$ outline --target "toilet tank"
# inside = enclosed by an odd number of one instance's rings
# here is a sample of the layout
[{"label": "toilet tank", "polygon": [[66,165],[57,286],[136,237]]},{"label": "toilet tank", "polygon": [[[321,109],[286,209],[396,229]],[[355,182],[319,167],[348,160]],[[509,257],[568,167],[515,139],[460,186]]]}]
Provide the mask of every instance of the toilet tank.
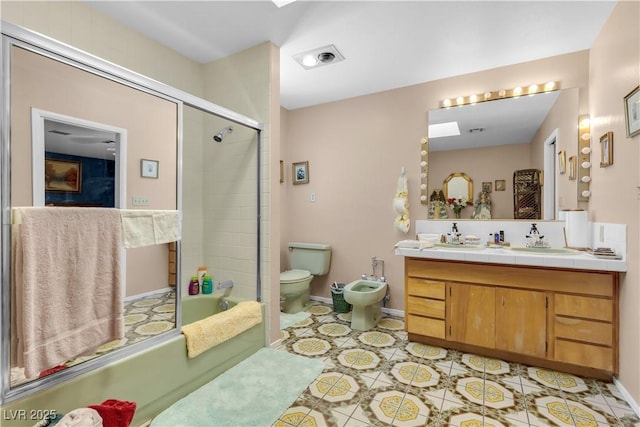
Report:
[{"label": "toilet tank", "polygon": [[289,250],[289,258],[292,269],[308,270],[312,275],[324,275],[328,273],[330,265],[331,253],[331,246],[325,244],[292,242],[288,244]]}]

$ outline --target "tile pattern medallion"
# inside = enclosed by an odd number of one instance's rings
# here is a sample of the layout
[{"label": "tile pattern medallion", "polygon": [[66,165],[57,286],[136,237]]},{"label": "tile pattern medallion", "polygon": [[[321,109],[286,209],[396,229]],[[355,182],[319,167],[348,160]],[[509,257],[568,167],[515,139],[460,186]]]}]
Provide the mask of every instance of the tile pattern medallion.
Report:
[{"label": "tile pattern medallion", "polygon": [[280,332],[281,350],[322,360],[325,370],[298,398],[274,425],[281,427],[360,426],[421,426],[474,427],[529,426],[628,427],[640,422],[613,384],[541,368],[522,365],[408,341],[402,318],[385,316],[374,329],[364,332],[350,329],[351,313],[334,313],[330,305],[314,302],[307,309],[312,315],[307,319]]}]

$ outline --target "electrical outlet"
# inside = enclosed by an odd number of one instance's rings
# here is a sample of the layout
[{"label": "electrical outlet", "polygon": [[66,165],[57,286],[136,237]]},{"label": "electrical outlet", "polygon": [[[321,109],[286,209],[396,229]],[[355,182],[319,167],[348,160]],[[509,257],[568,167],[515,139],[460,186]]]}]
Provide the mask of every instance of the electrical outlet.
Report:
[{"label": "electrical outlet", "polygon": [[132,205],[135,206],[148,206],[149,204],[149,200],[147,197],[141,196],[133,196],[132,199]]},{"label": "electrical outlet", "polygon": [[312,202],[316,202],[317,198],[316,193],[314,192],[312,192],[310,196],[310,201]]}]

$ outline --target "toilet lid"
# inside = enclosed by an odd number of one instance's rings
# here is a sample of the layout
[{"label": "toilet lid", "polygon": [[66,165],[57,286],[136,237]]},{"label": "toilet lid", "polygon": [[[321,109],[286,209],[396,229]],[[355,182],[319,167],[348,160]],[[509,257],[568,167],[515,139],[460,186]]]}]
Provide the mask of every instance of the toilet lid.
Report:
[{"label": "toilet lid", "polygon": [[280,273],[280,283],[289,283],[298,281],[303,280],[311,276],[310,272],[306,270],[293,269],[286,271]]}]

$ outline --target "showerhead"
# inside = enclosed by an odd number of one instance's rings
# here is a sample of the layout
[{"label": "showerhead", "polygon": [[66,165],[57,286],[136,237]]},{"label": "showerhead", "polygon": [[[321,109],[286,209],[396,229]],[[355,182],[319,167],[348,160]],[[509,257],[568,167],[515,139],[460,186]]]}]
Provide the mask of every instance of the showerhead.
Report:
[{"label": "showerhead", "polygon": [[213,137],[214,140],[219,143],[222,141],[224,134],[233,132],[233,128],[232,126],[228,126],[222,129],[215,135]]}]

